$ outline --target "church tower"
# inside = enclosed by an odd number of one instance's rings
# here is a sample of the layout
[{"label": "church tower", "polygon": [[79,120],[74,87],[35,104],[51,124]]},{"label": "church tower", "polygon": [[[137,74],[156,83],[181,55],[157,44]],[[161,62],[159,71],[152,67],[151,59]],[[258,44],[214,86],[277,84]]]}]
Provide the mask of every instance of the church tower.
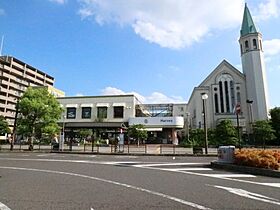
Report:
[{"label": "church tower", "polygon": [[260,120],[264,120],[268,119],[269,106],[268,101],[268,93],[266,76],[264,59],[262,45],[262,35],[257,30],[255,26],[249,10],[246,3],[245,6],[242,25],[240,33],[240,38],[239,40],[241,53],[242,65],[243,72],[245,76],[246,80],[246,87],[247,101],[252,103],[251,106],[251,117],[250,117],[252,121]]}]

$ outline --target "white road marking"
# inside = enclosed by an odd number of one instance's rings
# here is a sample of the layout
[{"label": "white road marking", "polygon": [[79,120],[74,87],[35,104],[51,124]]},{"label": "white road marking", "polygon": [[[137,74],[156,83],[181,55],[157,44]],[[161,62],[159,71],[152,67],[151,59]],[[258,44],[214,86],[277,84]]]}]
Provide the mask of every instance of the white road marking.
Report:
[{"label": "white road marking", "polygon": [[222,178],[226,177],[231,178],[255,178],[256,176],[248,174],[206,174],[209,176],[218,178]]},{"label": "white road marking", "polygon": [[279,201],[279,200],[272,198],[259,194],[250,192],[242,189],[226,187],[222,186],[212,185],[208,185],[218,188],[223,189],[234,194],[251,199],[252,199],[268,203],[278,205],[280,205],[280,202],[276,202]]},{"label": "white road marking", "polygon": [[154,164],[148,164],[136,165],[133,167],[148,167],[163,166],[172,166],[187,165],[209,165],[209,163],[158,163]]},{"label": "white road marking", "polygon": [[205,168],[199,167],[201,168],[197,167],[190,167],[188,168],[171,168],[169,169],[165,168],[166,170],[173,171],[210,171],[214,169],[209,168]]},{"label": "white road marking", "polygon": [[11,210],[11,209],[2,203],[0,201],[0,210]]},{"label": "white road marking", "polygon": [[95,177],[79,174],[67,172],[58,171],[46,170],[40,169],[28,168],[10,167],[0,166],[0,168],[4,169],[17,170],[27,171],[40,172],[56,174],[73,176],[83,178],[99,181],[124,187],[131,189],[137,190],[143,192],[162,197],[185,205],[190,206],[197,209],[206,210],[211,210],[210,208],[194,203],[178,198],[168,195],[158,192],[139,187],[127,184],[114,181],[101,178]]}]

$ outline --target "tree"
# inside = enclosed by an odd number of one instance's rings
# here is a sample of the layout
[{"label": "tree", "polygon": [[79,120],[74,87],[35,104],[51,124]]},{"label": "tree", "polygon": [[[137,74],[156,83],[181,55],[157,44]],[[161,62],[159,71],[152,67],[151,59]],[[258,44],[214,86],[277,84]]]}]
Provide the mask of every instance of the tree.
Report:
[{"label": "tree", "polygon": [[272,127],[268,120],[258,120],[260,121],[255,121],[253,125],[253,129],[256,141],[259,143],[262,143],[265,150],[265,148],[266,142],[275,139],[275,134],[274,136],[275,131]]},{"label": "tree", "polygon": [[199,129],[200,128],[196,129],[191,129],[190,131],[189,144],[193,147],[200,147],[204,146],[205,134],[203,129]]},{"label": "tree", "polygon": [[82,140],[83,138],[83,140],[86,139],[89,135],[90,137],[93,133],[91,129],[81,129],[79,132],[79,134]]},{"label": "tree", "polygon": [[57,123],[57,122],[61,115],[63,111],[59,103],[54,96],[49,93],[46,88],[35,88],[30,87],[26,91],[21,98],[18,104],[19,112],[20,114],[17,122],[18,128],[18,133],[28,136],[29,140],[29,149],[32,150],[33,148],[33,143],[34,137],[41,137],[43,133],[46,134],[53,135],[59,132],[60,128]]},{"label": "tree", "polygon": [[271,119],[271,123],[272,127],[275,131],[275,135],[277,138],[279,142],[279,146],[280,144],[280,107],[276,107],[270,110]]},{"label": "tree", "polygon": [[10,133],[11,131],[9,127],[8,123],[5,118],[4,116],[0,115],[0,134],[3,135],[7,133]]},{"label": "tree", "polygon": [[226,120],[222,120],[216,127],[216,133],[215,131],[216,140],[219,146],[220,145],[237,145],[238,140],[237,137],[237,133],[236,129],[233,125],[232,121],[227,119]]},{"label": "tree", "polygon": [[133,138],[137,140],[139,146],[139,140],[143,140],[148,138],[147,130],[145,130],[145,126],[141,124],[136,124],[131,126],[127,129],[128,135],[131,138]]}]

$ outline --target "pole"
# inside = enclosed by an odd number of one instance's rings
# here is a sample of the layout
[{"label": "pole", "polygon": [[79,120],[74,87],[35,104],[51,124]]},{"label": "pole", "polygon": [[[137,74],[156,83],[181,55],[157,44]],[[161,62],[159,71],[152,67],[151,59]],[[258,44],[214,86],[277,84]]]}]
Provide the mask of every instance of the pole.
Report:
[{"label": "pole", "polygon": [[208,154],[208,137],[207,132],[206,117],[206,107],[205,100],[207,99],[202,99],[203,101],[203,111],[204,125],[205,139],[205,154]]},{"label": "pole", "polygon": [[14,122],[13,131],[12,138],[10,144],[10,150],[12,151],[14,146],[14,142],[16,137],[17,120],[18,114],[18,104],[19,102],[17,98],[16,107],[15,106],[16,110]]},{"label": "pole", "polygon": [[239,149],[241,149],[241,140],[240,135],[239,122],[239,117],[238,112],[236,112],[237,122],[237,127],[238,137],[239,145]]}]

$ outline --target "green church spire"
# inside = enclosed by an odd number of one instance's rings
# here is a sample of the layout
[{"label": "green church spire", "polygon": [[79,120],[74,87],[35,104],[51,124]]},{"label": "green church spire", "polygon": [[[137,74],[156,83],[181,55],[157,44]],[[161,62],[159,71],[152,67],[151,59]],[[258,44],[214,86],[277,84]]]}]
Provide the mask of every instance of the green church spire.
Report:
[{"label": "green church spire", "polygon": [[249,10],[247,6],[247,4],[245,4],[243,19],[242,26],[240,31],[240,35],[243,36],[248,35],[246,34],[257,33],[256,27],[255,26],[251,15]]}]

